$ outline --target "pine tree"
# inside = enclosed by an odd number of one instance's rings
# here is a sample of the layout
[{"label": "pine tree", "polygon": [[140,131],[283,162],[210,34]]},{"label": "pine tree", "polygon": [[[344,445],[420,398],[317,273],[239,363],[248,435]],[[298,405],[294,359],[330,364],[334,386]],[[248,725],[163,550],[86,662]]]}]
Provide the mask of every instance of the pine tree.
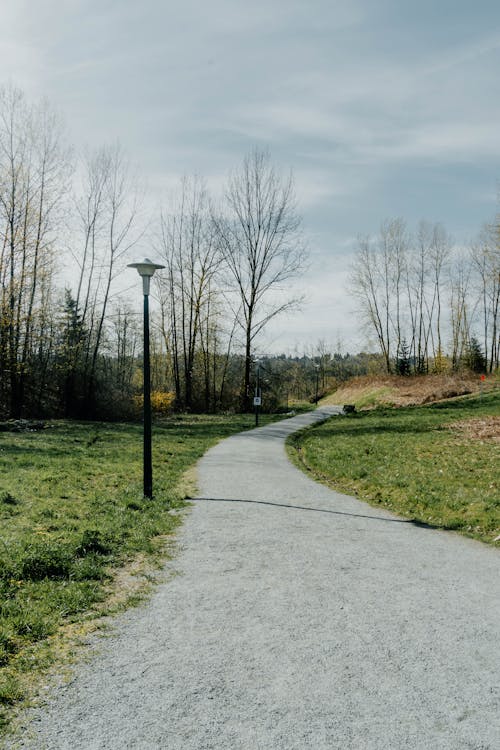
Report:
[{"label": "pine tree", "polygon": [[476,337],[471,337],[464,356],[464,363],[467,368],[473,372],[478,373],[482,373],[486,371],[486,360],[480,344]]},{"label": "pine tree", "polygon": [[410,351],[407,343],[404,338],[400,343],[398,347],[397,355],[396,360],[396,371],[398,375],[405,376],[410,376]]}]

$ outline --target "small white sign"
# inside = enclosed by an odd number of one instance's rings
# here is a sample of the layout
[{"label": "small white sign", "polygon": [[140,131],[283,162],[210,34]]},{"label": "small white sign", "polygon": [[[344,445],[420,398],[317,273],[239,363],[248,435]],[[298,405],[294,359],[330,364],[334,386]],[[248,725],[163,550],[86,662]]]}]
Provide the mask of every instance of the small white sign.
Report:
[{"label": "small white sign", "polygon": [[253,405],[256,406],[261,406],[261,397],[256,396],[253,400]]}]

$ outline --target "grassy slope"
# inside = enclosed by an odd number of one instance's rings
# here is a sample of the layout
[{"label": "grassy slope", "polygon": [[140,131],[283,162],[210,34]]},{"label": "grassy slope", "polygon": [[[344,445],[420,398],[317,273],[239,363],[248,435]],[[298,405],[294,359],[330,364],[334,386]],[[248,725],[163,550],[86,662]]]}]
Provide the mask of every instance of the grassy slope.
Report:
[{"label": "grassy slope", "polygon": [[452,430],[454,423],[484,418],[500,418],[500,395],[497,391],[485,395],[440,402],[432,405],[394,409],[381,408],[333,419],[291,439],[290,448],[292,458],[313,473],[314,477],[341,491],[352,494],[374,505],[381,505],[403,516],[441,528],[453,529],[487,542],[493,542],[500,533],[500,496],[498,474],[500,443],[493,437],[481,439],[469,436],[462,430]]},{"label": "grassy slope", "polygon": [[169,510],[182,506],[186,488],[183,478],[186,471],[216,441],[230,434],[254,426],[253,416],[183,416],[165,420],[154,427],[153,454],[155,500],[149,502],[142,497],[142,430],[140,425],[54,422],[42,432],[0,433],[0,727],[2,723],[2,711],[20,699],[40,670],[50,666],[72,626],[109,610],[110,602],[116,602],[117,587],[128,578],[116,570],[131,569],[131,562],[165,553],[165,542],[179,521]]},{"label": "grassy slope", "polygon": [[467,373],[457,374],[425,375],[404,377],[394,375],[376,376],[362,376],[353,378],[340,386],[334,393],[324,398],[320,403],[324,405],[333,404],[354,404],[358,410],[383,406],[403,406],[424,404],[467,394],[479,393],[481,389],[487,391],[495,388],[498,384],[498,376],[488,376],[483,385],[478,375]]}]

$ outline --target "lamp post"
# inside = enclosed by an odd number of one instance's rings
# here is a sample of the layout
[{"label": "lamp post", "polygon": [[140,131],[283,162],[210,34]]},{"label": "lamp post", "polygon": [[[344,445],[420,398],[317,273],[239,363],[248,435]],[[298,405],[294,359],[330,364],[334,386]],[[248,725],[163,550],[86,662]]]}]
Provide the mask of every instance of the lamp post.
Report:
[{"label": "lamp post", "polygon": [[150,280],[156,270],[164,268],[163,265],[156,264],[147,258],[141,262],[128,264],[128,267],[136,268],[143,281],[144,309],[144,380],[143,390],[144,392],[143,419],[143,493],[145,497],[151,499],[153,495],[152,490],[152,458],[151,435],[151,387],[150,364],[149,319],[149,304]]}]

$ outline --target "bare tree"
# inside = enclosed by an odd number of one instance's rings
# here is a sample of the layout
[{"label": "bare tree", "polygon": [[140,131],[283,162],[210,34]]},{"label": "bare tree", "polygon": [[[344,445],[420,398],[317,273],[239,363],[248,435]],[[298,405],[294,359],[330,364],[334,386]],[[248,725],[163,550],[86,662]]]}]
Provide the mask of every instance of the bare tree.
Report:
[{"label": "bare tree", "polygon": [[[171,353],[177,402],[190,410],[193,405],[193,385],[198,362],[197,354],[202,342],[203,334],[210,328],[216,308],[214,301],[216,294],[214,278],[220,265],[221,259],[208,206],[207,192],[203,181],[198,178],[183,178],[179,202],[169,214],[162,214],[159,244],[159,253],[166,266],[165,271],[157,275],[155,281],[160,303],[163,335]],[[205,388],[208,370],[204,364]],[[209,341],[205,335],[205,345]]]},{"label": "bare tree", "polygon": [[245,351],[244,377],[241,397],[243,409],[248,410],[250,403],[250,384],[252,360],[252,348],[257,336],[273,318],[299,304],[299,299],[279,295],[285,283],[298,274],[305,262],[305,248],[299,231],[301,222],[297,212],[292,175],[283,178],[272,165],[270,155],[266,152],[255,150],[244,159],[241,169],[230,177],[225,194],[226,208],[224,215],[214,215],[214,224],[232,288],[238,301],[237,306],[241,311],[238,322],[243,332]]},{"label": "bare tree", "polygon": [[454,265],[451,287],[450,306],[452,333],[452,365],[454,369],[458,369],[471,339],[471,324],[473,313],[471,309],[471,267],[468,257],[459,257]]},{"label": "bare tree", "polygon": [[477,241],[471,249],[472,262],[479,282],[479,306],[481,313],[483,333],[483,346],[488,370],[491,372],[499,366],[500,344],[499,331],[500,327],[500,225],[492,224],[484,227]]},{"label": "bare tree", "polygon": [[0,91],[0,228],[1,244],[0,267],[1,301],[0,344],[2,364],[2,390],[9,393],[11,416],[19,416],[24,406],[26,380],[30,368],[29,363],[36,346],[35,335],[42,296],[50,286],[55,235],[68,169],[68,159],[63,144],[60,124],[46,103],[31,107],[20,90],[10,87]]},{"label": "bare tree", "polygon": [[389,323],[389,299],[387,295],[387,280],[379,264],[379,256],[369,237],[359,238],[358,251],[352,267],[350,281],[350,290],[359,303],[362,320],[368,331],[374,331],[385,362],[386,372],[392,372],[391,334]]},{"label": "bare tree", "polygon": [[450,242],[442,226],[420,222],[415,240],[409,233],[403,219],[393,219],[383,222],[377,242],[361,237],[357,255],[353,264],[351,276],[351,291],[357,297],[361,314],[368,330],[375,333],[388,372],[392,371],[394,356],[397,362],[403,350],[408,364],[412,363],[417,372],[428,371],[430,353],[442,358],[442,322],[443,272],[450,254]]},{"label": "bare tree", "polygon": [[436,224],[433,229],[433,233],[430,251],[430,258],[433,289],[432,310],[435,310],[435,334],[433,346],[433,354],[435,363],[440,362],[443,356],[442,315],[443,276],[451,253],[451,242],[445,230],[440,224]]},{"label": "bare tree", "polygon": [[73,247],[72,253],[78,268],[75,302],[75,315],[81,322],[81,332],[85,334],[80,346],[74,348],[75,366],[78,359],[83,359],[83,368],[85,375],[85,416],[91,415],[94,408],[96,382],[99,358],[105,343],[109,308],[116,278],[125,269],[125,258],[144,233],[139,225],[139,198],[137,182],[122,148],[118,144],[110,147],[103,147],[86,156],[81,169],[82,178],[76,199],[76,204],[80,235],[82,239],[81,245]]}]

